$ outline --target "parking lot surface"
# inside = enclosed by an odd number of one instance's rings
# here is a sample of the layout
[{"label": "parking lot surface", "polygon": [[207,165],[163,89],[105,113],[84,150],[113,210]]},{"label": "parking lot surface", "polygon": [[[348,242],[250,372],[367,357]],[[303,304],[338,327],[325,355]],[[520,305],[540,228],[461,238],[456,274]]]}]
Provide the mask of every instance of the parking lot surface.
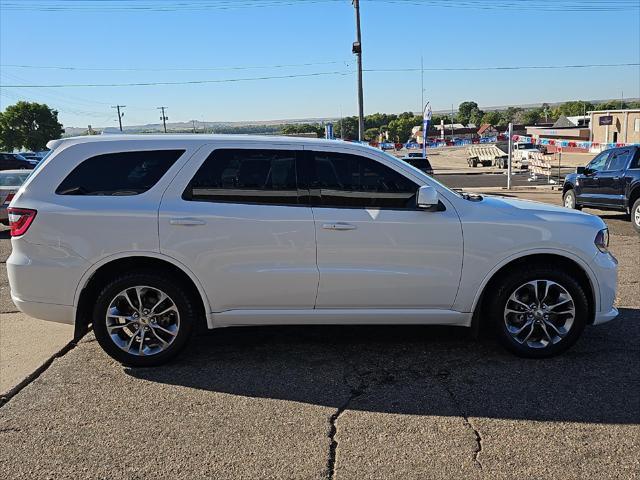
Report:
[{"label": "parking lot surface", "polygon": [[[640,467],[640,238],[621,214],[599,212],[610,227],[612,251],[620,261],[619,318],[607,324],[586,329],[580,341],[565,354],[549,360],[525,360],[509,355],[490,338],[468,339],[464,330],[437,327],[269,327],[219,330],[194,339],[186,353],[170,365],[153,369],[131,369],[120,366],[103,353],[90,334],[0,408],[0,478],[98,478],[121,479],[166,478],[298,478],[302,479],[455,478],[639,478]],[[509,194],[558,204],[559,192],[531,191]],[[0,282],[3,312],[11,307],[4,268]],[[7,237],[0,239],[0,255],[8,254]]]}]

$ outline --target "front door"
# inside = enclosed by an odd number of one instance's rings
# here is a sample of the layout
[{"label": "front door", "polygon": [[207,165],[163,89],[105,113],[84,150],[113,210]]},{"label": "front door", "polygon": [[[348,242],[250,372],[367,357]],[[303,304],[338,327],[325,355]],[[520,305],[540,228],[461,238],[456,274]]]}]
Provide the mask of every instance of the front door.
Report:
[{"label": "front door", "polygon": [[434,211],[417,210],[415,197],[419,185],[404,175],[398,167],[383,160],[353,154],[346,150],[338,153],[335,146],[328,151],[316,147],[306,155],[317,240],[317,259],[320,276],[316,308],[422,308],[449,309],[454,302],[460,281],[463,252],[461,223],[452,206],[445,203]]},{"label": "front door", "polygon": [[602,203],[601,197],[600,180],[599,176],[606,166],[611,150],[606,150],[595,157],[585,168],[584,174],[578,176],[576,191],[577,203],[584,205],[592,205],[596,206]]},{"label": "front door", "polygon": [[297,187],[297,167],[300,148],[288,144],[252,143],[249,149],[241,142],[227,142],[199,151],[182,170],[164,195],[159,214],[160,250],[187,266],[200,280],[215,313],[232,310],[297,309],[313,309],[318,285],[314,223],[311,208],[300,202]]},{"label": "front door", "polygon": [[624,177],[626,169],[632,155],[632,151],[629,147],[612,150],[604,169],[598,175],[600,194],[599,200],[601,205],[617,208],[621,208],[625,207],[625,186]]}]

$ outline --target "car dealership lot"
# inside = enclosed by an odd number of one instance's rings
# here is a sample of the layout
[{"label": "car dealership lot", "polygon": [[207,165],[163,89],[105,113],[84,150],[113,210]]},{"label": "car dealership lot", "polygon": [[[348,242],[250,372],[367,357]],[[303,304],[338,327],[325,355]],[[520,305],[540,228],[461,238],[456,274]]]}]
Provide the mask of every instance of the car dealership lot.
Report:
[{"label": "car dealership lot", "polygon": [[[157,369],[125,369],[104,354],[90,334],[0,408],[0,478],[203,478],[485,478],[632,478],[639,475],[640,421],[640,238],[619,213],[602,213],[611,231],[611,249],[620,261],[619,318],[603,326],[587,328],[581,340],[569,352],[550,360],[523,360],[507,354],[491,340],[470,341],[457,329],[417,327],[295,327],[226,329],[196,339],[178,361]],[[507,194],[559,204],[561,194],[543,189]],[[26,352],[52,337],[30,330],[20,351]],[[21,336],[21,329],[8,326],[18,314],[1,314],[2,336]],[[2,312],[15,310],[8,296],[6,272],[2,264],[1,301]],[[0,237],[0,255],[3,263],[11,248],[6,233]]]}]

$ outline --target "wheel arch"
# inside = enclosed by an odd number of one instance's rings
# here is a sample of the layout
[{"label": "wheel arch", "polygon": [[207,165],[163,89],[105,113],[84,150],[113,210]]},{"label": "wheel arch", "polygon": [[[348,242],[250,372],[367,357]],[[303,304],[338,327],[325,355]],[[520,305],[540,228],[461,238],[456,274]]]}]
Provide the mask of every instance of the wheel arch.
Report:
[{"label": "wheel arch", "polygon": [[196,276],[185,266],[171,258],[156,252],[127,252],[107,257],[96,263],[83,275],[76,289],[74,297],[74,304],[76,312],[75,321],[75,337],[79,338],[86,332],[91,320],[90,315],[91,307],[94,303],[104,282],[115,272],[147,268],[165,271],[184,285],[198,302],[199,312],[206,320],[208,328],[212,328],[211,317],[211,305],[205,291]]},{"label": "wheel arch", "polygon": [[535,251],[533,252],[525,252],[517,256],[507,258],[497,265],[484,279],[474,300],[471,327],[475,334],[479,331],[485,319],[488,302],[491,296],[487,295],[502,277],[530,262],[537,264],[548,264],[561,266],[562,270],[573,275],[584,290],[589,302],[589,314],[588,323],[592,324],[599,304],[599,286],[595,275],[585,262],[567,252],[547,251]]},{"label": "wheel arch", "polygon": [[632,186],[629,195],[628,205],[629,211],[631,210],[635,201],[639,199],[640,197],[640,180],[639,180],[633,185]]}]

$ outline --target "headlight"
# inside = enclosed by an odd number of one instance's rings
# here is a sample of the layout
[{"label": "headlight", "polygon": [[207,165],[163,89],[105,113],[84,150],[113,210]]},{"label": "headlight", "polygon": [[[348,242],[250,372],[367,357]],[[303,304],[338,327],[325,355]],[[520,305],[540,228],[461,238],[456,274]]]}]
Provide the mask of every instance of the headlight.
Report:
[{"label": "headlight", "polygon": [[608,253],[609,237],[609,233],[607,228],[606,228],[599,231],[596,236],[594,241],[595,245],[600,251],[604,253]]}]

